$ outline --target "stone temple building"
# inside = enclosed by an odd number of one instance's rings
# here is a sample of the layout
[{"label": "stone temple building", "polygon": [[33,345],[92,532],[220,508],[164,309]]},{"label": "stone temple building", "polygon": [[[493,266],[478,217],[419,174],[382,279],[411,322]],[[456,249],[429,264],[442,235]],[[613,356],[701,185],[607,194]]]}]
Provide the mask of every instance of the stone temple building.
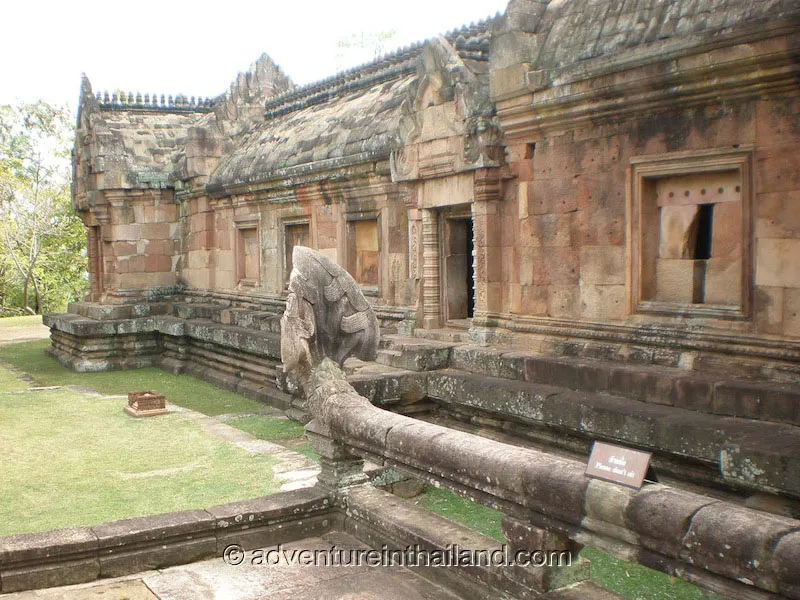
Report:
[{"label": "stone temple building", "polygon": [[384,334],[376,369],[350,369],[355,386],[372,400],[396,411],[580,455],[597,439],[647,449],[659,473],[797,516],[800,493],[800,11],[797,0],[512,0],[503,15],[403,49],[315,84],[298,87],[266,55],[213,101],[151,95],[96,94],[83,79],[74,156],[74,206],[87,226],[91,295],[61,315],[48,315],[54,356],[78,371],[151,366],[193,374],[304,416],[305,406],[280,368],[279,316],[283,312],[294,246],[317,249],[350,272],[374,307]]},{"label": "stone temple building", "polygon": [[74,158],[74,206],[87,225],[92,297],[53,324],[58,355],[82,369],[142,364],[163,359],[166,342],[133,325],[82,348],[67,326],[80,316],[85,327],[107,315],[134,318],[158,314],[161,301],[280,312],[295,244],[317,248],[347,268],[374,301],[384,326],[432,337],[442,328],[459,329],[475,343],[513,345],[543,353],[574,354],[706,371],[783,378],[796,377],[800,331],[800,262],[798,176],[797,2],[729,0],[714,5],[692,1],[612,3],[513,1],[505,15],[387,55],[374,62],[300,89],[265,55],[216,100],[93,94],[88,79],[83,81]]},{"label": "stone temple building", "polygon": [[[503,15],[400,50],[314,84],[298,87],[265,55],[216,99],[96,93],[83,79],[74,154],[74,206],[87,228],[91,294],[63,315],[47,315],[54,357],[78,371],[150,367],[190,373],[278,407],[305,423],[309,408],[280,363],[280,324],[296,245],[317,250],[349,271],[373,306],[383,335],[375,363],[350,360],[343,366],[355,389],[379,407],[416,418],[410,426],[373,435],[389,417],[338,442],[517,515],[523,521],[578,542],[594,541],[631,559],[739,597],[800,596],[800,534],[793,518],[800,518],[800,10],[797,0],[511,0]],[[648,451],[663,487],[626,493],[586,480],[581,465],[596,440]],[[514,456],[497,472],[474,477],[458,463],[463,453],[484,451],[480,466],[502,457],[493,439],[548,453],[548,461]],[[444,435],[430,421],[484,437]],[[416,427],[421,431],[412,444],[388,444]],[[519,493],[529,469],[539,469],[535,485]]]}]

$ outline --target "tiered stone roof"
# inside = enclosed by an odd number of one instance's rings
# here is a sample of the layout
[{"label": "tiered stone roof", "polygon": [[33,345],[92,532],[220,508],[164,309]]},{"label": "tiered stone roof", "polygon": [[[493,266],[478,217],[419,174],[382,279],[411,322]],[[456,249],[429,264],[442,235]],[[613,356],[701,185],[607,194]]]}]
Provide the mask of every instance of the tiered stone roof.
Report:
[{"label": "tiered stone roof", "polygon": [[[209,182],[208,191],[214,194],[231,185],[247,184],[290,174],[299,169],[311,171],[339,168],[368,160],[388,159],[390,152],[398,147],[400,123],[415,92],[421,58],[426,45],[437,44],[438,40],[429,40],[399,49],[371,62],[345,71],[327,79],[307,85],[269,99],[265,105],[265,122],[257,125],[250,134],[244,137],[234,153],[225,157]],[[485,73],[488,66],[489,36],[494,17],[452,31],[442,36],[458,61],[473,72]]]},{"label": "tiered stone roof", "polygon": [[[368,63],[357,66],[325,79],[298,88],[288,93],[279,95],[268,101],[265,107],[265,118],[270,119],[339,96],[347,94],[356,90],[363,89],[413,73],[422,50],[429,40],[424,40],[398,49]],[[486,19],[451,31],[443,36],[456,50],[463,61],[488,61],[490,28],[494,18]]]}]

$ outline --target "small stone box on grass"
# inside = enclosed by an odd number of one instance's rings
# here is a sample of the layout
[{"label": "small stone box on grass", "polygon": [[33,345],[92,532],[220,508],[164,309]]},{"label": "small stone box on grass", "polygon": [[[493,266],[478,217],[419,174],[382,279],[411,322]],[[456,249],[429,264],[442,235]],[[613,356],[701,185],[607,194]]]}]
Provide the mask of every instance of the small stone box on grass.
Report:
[{"label": "small stone box on grass", "polygon": [[168,413],[164,395],[156,391],[148,390],[149,391],[131,392],[128,393],[128,403],[124,408],[125,412],[132,416],[137,417],[154,416]]}]

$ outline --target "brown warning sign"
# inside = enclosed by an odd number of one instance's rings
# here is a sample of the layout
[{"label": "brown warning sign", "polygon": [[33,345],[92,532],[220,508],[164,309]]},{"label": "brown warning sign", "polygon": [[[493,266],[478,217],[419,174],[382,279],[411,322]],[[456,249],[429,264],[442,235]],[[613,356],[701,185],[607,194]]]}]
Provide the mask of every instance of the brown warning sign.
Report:
[{"label": "brown warning sign", "polygon": [[586,475],[620,484],[637,489],[641,488],[648,469],[651,453],[631,449],[600,442],[595,442],[585,471]]}]

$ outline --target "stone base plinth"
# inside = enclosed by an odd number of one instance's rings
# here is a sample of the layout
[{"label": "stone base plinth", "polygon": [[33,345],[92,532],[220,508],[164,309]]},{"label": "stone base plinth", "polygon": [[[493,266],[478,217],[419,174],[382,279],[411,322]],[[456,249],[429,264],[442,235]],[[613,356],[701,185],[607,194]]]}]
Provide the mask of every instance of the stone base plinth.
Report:
[{"label": "stone base plinth", "polygon": [[166,414],[170,412],[167,408],[150,410],[138,410],[128,405],[123,408],[125,412],[130,415],[137,418],[142,417],[156,416]]},{"label": "stone base plinth", "polygon": [[128,392],[128,405],[124,407],[125,412],[132,416],[137,417],[157,416],[168,412],[164,395],[154,391],[144,391],[140,392]]}]

